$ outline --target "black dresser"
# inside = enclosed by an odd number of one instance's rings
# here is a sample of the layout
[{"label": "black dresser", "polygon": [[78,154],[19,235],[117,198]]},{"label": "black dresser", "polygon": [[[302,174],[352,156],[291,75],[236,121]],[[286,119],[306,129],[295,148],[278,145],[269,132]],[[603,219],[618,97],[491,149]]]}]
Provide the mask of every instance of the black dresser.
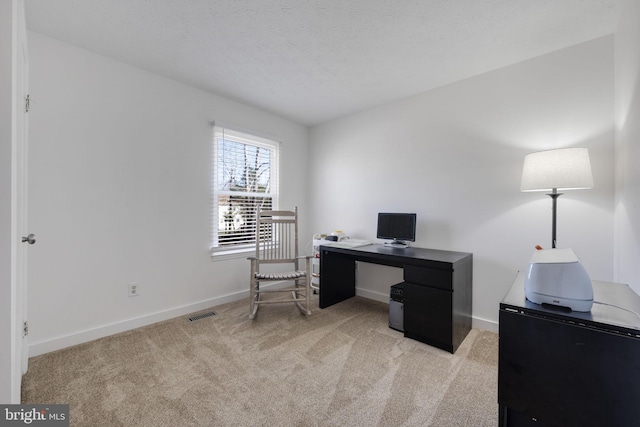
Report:
[{"label": "black dresser", "polygon": [[640,426],[640,317],[640,297],[627,285],[607,282],[593,281],[595,304],[590,312],[571,312],[536,304],[526,300],[524,289],[525,273],[519,273],[500,306],[499,317],[499,364],[498,395],[500,426],[571,427]]}]

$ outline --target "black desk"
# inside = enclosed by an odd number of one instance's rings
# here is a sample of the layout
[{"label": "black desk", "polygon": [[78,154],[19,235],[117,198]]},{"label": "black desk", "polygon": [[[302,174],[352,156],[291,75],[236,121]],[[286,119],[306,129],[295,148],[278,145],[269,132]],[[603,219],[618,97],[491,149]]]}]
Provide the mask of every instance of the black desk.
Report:
[{"label": "black desk", "polygon": [[626,285],[593,280],[594,300],[612,305],[595,304],[590,312],[564,312],[527,301],[524,292],[524,274],[520,272],[500,306],[499,319],[499,362],[498,399],[500,410],[500,426],[572,427],[640,425],[640,317],[621,308],[640,313],[640,297]]},{"label": "black desk", "polygon": [[453,354],[471,329],[472,298],[472,254],[466,253],[410,247],[406,248],[396,248],[378,244],[354,248],[348,248],[336,246],[320,246],[320,283],[319,306],[325,308],[355,295],[356,261],[378,264],[402,268],[404,272],[404,336],[447,350]]}]

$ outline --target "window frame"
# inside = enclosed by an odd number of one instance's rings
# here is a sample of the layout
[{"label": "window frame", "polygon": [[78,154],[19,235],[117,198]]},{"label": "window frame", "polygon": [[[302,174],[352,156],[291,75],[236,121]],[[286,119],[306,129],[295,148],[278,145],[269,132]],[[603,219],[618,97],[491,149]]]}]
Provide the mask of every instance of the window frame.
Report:
[{"label": "window frame", "polygon": [[[280,142],[270,138],[257,135],[253,132],[220,125],[214,123],[213,126],[211,163],[212,167],[211,204],[211,245],[210,254],[214,259],[236,258],[255,250],[255,221],[253,225],[254,231],[251,238],[246,243],[236,244],[220,244],[219,234],[220,230],[219,218],[220,214],[220,205],[219,201],[221,195],[243,195],[263,198],[271,198],[271,205],[268,209],[278,209],[279,201],[279,172]],[[220,179],[222,175],[218,172],[224,163],[218,157],[220,146],[219,138],[237,143],[269,150],[269,171],[268,192],[251,192],[222,189]]]}]

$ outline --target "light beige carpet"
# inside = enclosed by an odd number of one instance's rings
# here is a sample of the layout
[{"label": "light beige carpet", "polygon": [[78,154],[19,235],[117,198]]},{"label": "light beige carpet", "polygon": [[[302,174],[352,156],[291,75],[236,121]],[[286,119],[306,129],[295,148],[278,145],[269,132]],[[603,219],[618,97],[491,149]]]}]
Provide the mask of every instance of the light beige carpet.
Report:
[{"label": "light beige carpet", "polygon": [[306,319],[291,305],[269,305],[261,307],[256,320],[248,321],[248,299],[215,307],[216,316],[192,322],[185,316],[33,358],[23,381],[22,403],[69,403],[71,426],[434,426],[496,426],[498,422],[497,387],[497,334],[473,329],[454,355],[410,339],[388,327],[388,305],[357,297],[322,310],[318,309],[316,295],[312,315]]}]

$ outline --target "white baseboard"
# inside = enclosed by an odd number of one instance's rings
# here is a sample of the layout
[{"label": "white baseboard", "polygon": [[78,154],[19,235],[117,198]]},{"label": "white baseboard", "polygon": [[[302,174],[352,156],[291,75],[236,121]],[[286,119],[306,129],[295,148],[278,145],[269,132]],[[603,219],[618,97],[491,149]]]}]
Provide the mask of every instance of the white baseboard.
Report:
[{"label": "white baseboard", "polygon": [[149,314],[134,318],[121,321],[63,336],[43,341],[30,343],[29,348],[29,357],[32,357],[91,341],[101,338],[173,318],[192,313],[244,298],[248,298],[249,290],[240,292],[206,300]]},{"label": "white baseboard", "polygon": [[498,333],[498,322],[490,320],[480,318],[476,317],[472,317],[472,328],[482,329],[491,332]]},{"label": "white baseboard", "polygon": [[[63,336],[58,337],[43,341],[29,343],[29,357],[32,357],[91,341],[101,338],[159,322],[238,300],[249,297],[247,290],[190,304],[121,321]],[[355,295],[389,304],[389,294],[357,288]],[[472,327],[498,333],[498,324],[494,321],[473,317],[472,322]],[[274,282],[273,287],[282,286]]]},{"label": "white baseboard", "polygon": [[[390,298],[389,294],[385,294],[360,288],[356,288],[356,295],[366,298],[386,303],[388,304]],[[475,328],[486,330],[491,332],[498,333],[498,323],[494,321],[489,320],[476,317],[472,317],[472,327]]]},{"label": "white baseboard", "polygon": [[365,298],[375,300],[380,302],[389,303],[390,296],[388,292],[386,293],[382,293],[356,287],[356,295],[361,296]]},{"label": "white baseboard", "polygon": [[[249,297],[249,290],[246,290],[223,296],[210,299],[141,316],[70,334],[39,342],[30,343],[29,348],[29,357],[32,357],[91,341],[101,338],[177,317],[203,310],[223,304]],[[286,282],[274,282],[263,287],[272,287],[276,288],[286,285]]]}]

